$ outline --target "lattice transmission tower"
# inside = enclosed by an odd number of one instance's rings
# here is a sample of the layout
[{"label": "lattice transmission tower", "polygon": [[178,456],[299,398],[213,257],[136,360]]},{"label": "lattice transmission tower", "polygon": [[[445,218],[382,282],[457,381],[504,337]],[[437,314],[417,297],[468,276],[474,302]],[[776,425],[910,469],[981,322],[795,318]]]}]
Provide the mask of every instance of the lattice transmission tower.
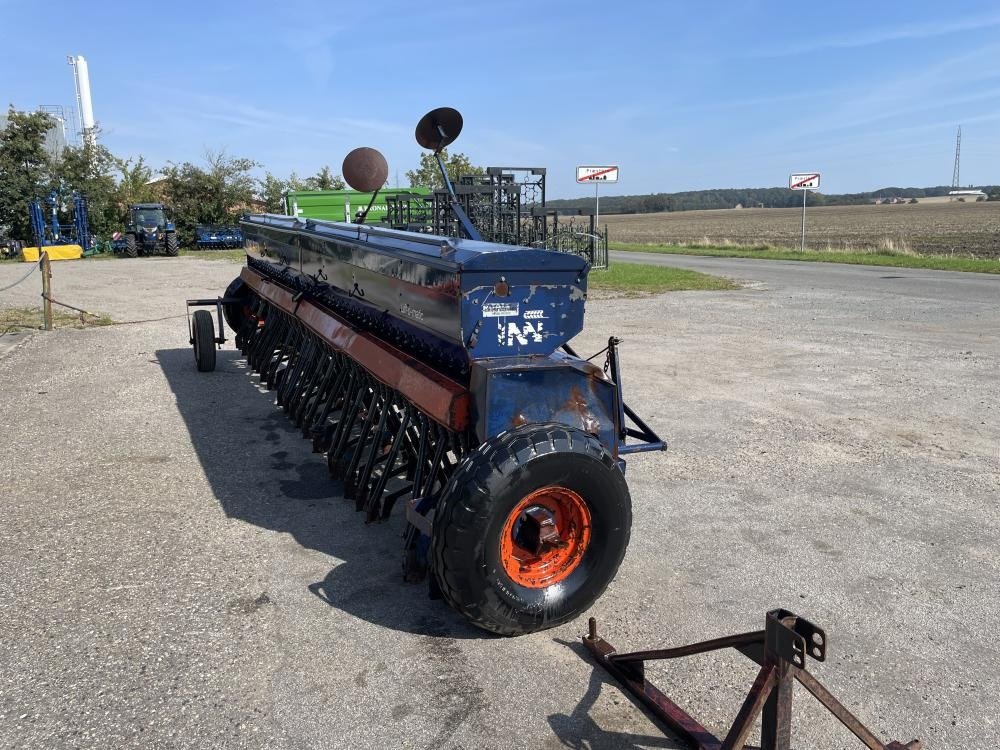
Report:
[{"label": "lattice transmission tower", "polygon": [[960,188],[960,159],[961,137],[961,126],[959,126],[957,133],[955,155],[952,184],[952,188],[956,189]]}]

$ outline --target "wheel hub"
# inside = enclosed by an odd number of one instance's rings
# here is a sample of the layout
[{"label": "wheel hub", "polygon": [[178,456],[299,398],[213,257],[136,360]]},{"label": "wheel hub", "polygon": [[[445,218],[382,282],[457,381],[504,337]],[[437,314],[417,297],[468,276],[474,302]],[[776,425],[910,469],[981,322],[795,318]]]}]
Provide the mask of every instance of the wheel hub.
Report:
[{"label": "wheel hub", "polygon": [[537,490],[524,497],[510,513],[503,528],[500,541],[500,559],[506,573],[515,583],[530,588],[544,588],[565,580],[577,567],[589,545],[591,533],[591,518],[588,506],[580,495],[566,487],[552,486]]},{"label": "wheel hub", "polygon": [[515,526],[515,544],[537,556],[543,554],[548,548],[563,548],[567,546],[567,542],[562,538],[556,525],[554,513],[543,506],[536,505],[524,510]]}]

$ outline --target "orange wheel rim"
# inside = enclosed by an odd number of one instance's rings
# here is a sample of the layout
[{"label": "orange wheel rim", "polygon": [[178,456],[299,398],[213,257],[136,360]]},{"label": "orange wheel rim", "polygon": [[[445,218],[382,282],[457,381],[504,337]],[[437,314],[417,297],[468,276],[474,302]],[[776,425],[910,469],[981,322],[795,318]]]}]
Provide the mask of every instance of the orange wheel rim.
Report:
[{"label": "orange wheel rim", "polygon": [[563,581],[576,569],[589,545],[591,536],[591,516],[588,506],[579,494],[564,487],[551,486],[534,491],[522,499],[507,517],[500,539],[500,559],[506,573],[515,583],[528,588],[543,588]]}]

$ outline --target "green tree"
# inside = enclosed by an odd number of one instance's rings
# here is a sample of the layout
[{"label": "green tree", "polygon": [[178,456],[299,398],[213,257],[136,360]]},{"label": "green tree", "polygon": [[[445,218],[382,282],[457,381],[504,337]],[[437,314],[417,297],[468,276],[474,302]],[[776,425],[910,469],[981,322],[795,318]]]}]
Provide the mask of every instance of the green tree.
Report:
[{"label": "green tree", "polygon": [[[415,170],[407,171],[406,176],[412,187],[421,186],[434,189],[443,188],[444,184],[434,153],[421,153],[419,167]],[[441,154],[449,179],[454,183],[458,182],[460,177],[464,175],[485,175],[485,168],[473,165],[470,160],[465,154],[458,152],[450,156],[445,148]]]},{"label": "green tree", "polygon": [[329,166],[324,165],[317,174],[305,180],[306,189],[313,190],[342,190],[347,186],[341,176],[333,174]]},{"label": "green tree", "polygon": [[223,151],[206,153],[206,167],[200,167],[188,162],[177,164],[171,163],[165,171],[166,177],[164,196],[173,213],[181,245],[189,245],[194,243],[194,227],[199,224],[233,224],[241,212],[251,207],[255,197],[257,182],[249,172],[258,165],[251,159],[230,157]]},{"label": "green tree", "polygon": [[52,166],[53,185],[59,192],[64,203],[68,204],[73,193],[78,193],[87,199],[91,231],[99,237],[108,237],[121,223],[123,217],[118,200],[118,188],[114,174],[117,160],[105,146],[85,140],[82,146],[67,146]]},{"label": "green tree", "polygon": [[51,161],[44,147],[45,134],[55,125],[53,119],[45,113],[19,113],[11,106],[8,112],[7,128],[0,133],[0,228],[6,227],[12,237],[26,239],[31,237],[28,205],[31,199],[47,191],[51,181]]},{"label": "green tree", "polygon": [[119,224],[123,223],[128,206],[139,203],[154,202],[156,198],[155,192],[149,183],[152,176],[152,169],[144,162],[144,157],[140,156],[136,159],[116,159],[115,166],[118,173],[118,182],[116,196],[116,201],[119,211]]},{"label": "green tree", "polygon": [[269,213],[283,213],[285,208],[284,195],[289,183],[276,177],[272,173],[266,172],[264,179],[258,180],[259,188],[258,194],[264,205],[265,211]]}]

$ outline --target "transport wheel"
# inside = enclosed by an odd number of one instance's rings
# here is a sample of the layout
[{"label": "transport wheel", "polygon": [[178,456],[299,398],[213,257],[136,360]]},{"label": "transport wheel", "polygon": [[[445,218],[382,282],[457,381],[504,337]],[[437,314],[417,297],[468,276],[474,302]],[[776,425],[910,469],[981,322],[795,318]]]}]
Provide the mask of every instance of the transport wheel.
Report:
[{"label": "transport wheel", "polygon": [[193,345],[196,365],[198,372],[209,372],[214,370],[216,365],[216,346],[213,321],[211,313],[207,310],[196,310],[193,315]]},{"label": "transport wheel", "polygon": [[136,258],[138,254],[136,237],[132,234],[127,234],[125,240],[125,256],[131,258]]},{"label": "transport wheel", "polygon": [[432,543],[434,572],[444,598],[475,625],[500,635],[516,635],[553,627],[577,617],[598,598],[616,574],[629,541],[631,522],[631,501],[626,482],[613,457],[596,438],[572,427],[555,424],[535,424],[522,426],[493,438],[469,455],[450,478],[435,512]]},{"label": "transport wheel", "polygon": [[176,234],[172,232],[168,233],[167,234],[165,242],[165,251],[167,256],[174,257],[178,256],[178,242]]}]

